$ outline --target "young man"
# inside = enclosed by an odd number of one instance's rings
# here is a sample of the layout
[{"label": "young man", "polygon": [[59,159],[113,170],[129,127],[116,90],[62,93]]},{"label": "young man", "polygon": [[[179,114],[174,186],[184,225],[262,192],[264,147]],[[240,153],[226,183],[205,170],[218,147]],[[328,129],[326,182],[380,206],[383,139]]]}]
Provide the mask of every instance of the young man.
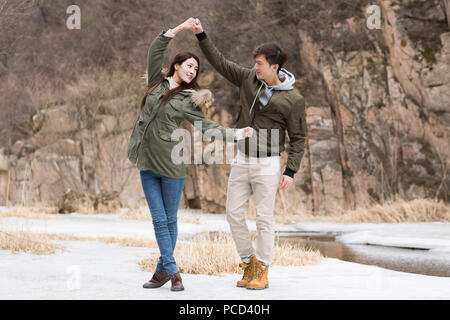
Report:
[{"label": "young man", "polygon": [[[274,240],[274,208],[277,189],[286,190],[292,185],[294,174],[298,171],[303,154],[306,135],[305,104],[304,98],[294,90],[295,77],[282,67],[286,60],[286,55],[279,46],[273,43],[266,43],[256,48],[253,53],[255,63],[252,69],[243,67],[226,59],[207,37],[199,20],[196,18],[194,32],[199,41],[200,48],[212,66],[224,77],[239,88],[240,102],[241,106],[235,127],[240,128],[250,126],[254,128],[256,139],[245,139],[243,143],[238,143],[238,153],[232,164],[228,183],[226,208],[227,218],[238,253],[242,260],[240,267],[244,269],[244,277],[236,283],[238,287],[245,287],[249,289],[264,289],[268,287],[268,273],[273,254]],[[253,247],[250,234],[247,227],[245,216],[249,203],[249,198],[253,194],[256,211],[257,238],[256,251]],[[288,158],[285,171],[281,175],[280,166],[280,152],[284,151],[286,129],[289,136]]]}]

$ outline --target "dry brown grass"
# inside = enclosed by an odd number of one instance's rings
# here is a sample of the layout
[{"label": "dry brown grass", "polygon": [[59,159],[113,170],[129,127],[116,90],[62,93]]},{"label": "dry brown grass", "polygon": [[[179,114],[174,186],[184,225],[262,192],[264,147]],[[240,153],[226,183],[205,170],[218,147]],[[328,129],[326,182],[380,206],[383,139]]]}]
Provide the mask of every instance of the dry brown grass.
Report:
[{"label": "dry brown grass", "polygon": [[[283,214],[274,216],[276,223],[285,224],[310,221],[346,223],[399,223],[438,222],[450,222],[450,206],[442,201],[431,199],[417,199],[409,201],[400,199],[400,200],[378,204],[368,207],[363,207],[352,210],[348,210],[340,213],[325,215],[315,215],[308,213],[299,215],[295,214]],[[250,214],[246,218],[254,220],[256,215]]]},{"label": "dry brown grass", "polygon": [[128,237],[124,238],[108,237],[84,237],[76,236],[68,234],[39,234],[42,238],[48,240],[71,241],[96,241],[106,243],[117,244],[121,246],[135,247],[158,248],[156,241],[147,239],[139,238],[132,238]]},{"label": "dry brown grass", "polygon": [[198,217],[194,217],[190,216],[186,213],[180,212],[178,217],[178,221],[184,223],[200,224],[200,218]]},{"label": "dry brown grass", "polygon": [[0,250],[9,250],[13,253],[22,252],[29,252],[35,254],[54,254],[57,248],[63,250],[64,246],[57,245],[49,242],[53,240],[60,241],[96,241],[106,243],[117,244],[121,246],[134,247],[158,248],[156,241],[147,239],[137,238],[96,237],[84,237],[67,234],[57,234],[37,233],[33,233],[21,231],[10,232],[0,231]]},{"label": "dry brown grass", "polygon": [[29,233],[21,231],[11,232],[0,231],[0,250],[9,250],[13,253],[24,252],[29,252],[34,254],[43,255],[51,254],[55,253],[57,249],[63,249],[63,247],[49,242],[46,238],[41,235]]},{"label": "dry brown grass", "polygon": [[349,223],[368,222],[377,223],[424,222],[450,222],[450,206],[442,201],[438,201],[433,199],[417,199],[410,201],[400,200],[382,205],[378,204],[371,207],[347,211],[346,211],[342,217],[342,222]]},{"label": "dry brown grass", "polygon": [[138,206],[140,207],[132,208],[123,211],[118,214],[119,218],[129,220],[139,220],[152,221],[151,216],[148,207],[144,206]]},{"label": "dry brown grass", "polygon": [[[18,206],[9,207],[7,211],[0,211],[0,218],[17,217],[28,219],[37,219],[44,220],[61,219],[64,217],[58,213],[58,208],[54,207],[48,207],[41,205],[37,205],[32,207]],[[117,214],[122,219],[131,220],[152,221],[148,206],[141,206],[136,208],[118,211],[117,213],[111,212],[111,214]],[[179,210],[178,217],[179,222],[199,224],[200,220],[198,217],[190,216],[189,213],[198,213],[198,210],[186,210]],[[105,210],[93,210],[89,207],[85,207],[84,209],[77,210],[76,213],[89,215],[94,214],[105,213]]]},{"label": "dry brown grass", "polygon": [[13,217],[18,217],[28,219],[40,219],[44,220],[61,219],[61,216],[57,215],[57,207],[49,207],[38,205],[32,207],[18,206],[8,207],[6,211],[0,211],[0,218]]},{"label": "dry brown grass", "polygon": [[[234,242],[231,235],[220,232],[211,237],[208,233],[201,233],[188,240],[178,240],[174,255],[179,271],[183,273],[199,274],[216,275],[224,273],[241,273],[242,271],[238,265],[240,260],[237,254]],[[287,266],[290,265],[313,265],[319,263],[323,257],[318,251],[309,250],[288,244],[279,244],[276,242],[274,249],[273,265]],[[155,252],[139,263],[141,270],[153,272],[160,254]]]},{"label": "dry brown grass", "polygon": [[[139,207],[130,209],[122,211],[118,216],[122,219],[133,220],[141,220],[150,221],[152,220],[150,212],[148,206],[141,206]],[[190,223],[199,224],[201,220],[197,217],[189,216],[190,213],[195,213],[198,211],[188,210],[178,210],[178,221],[184,223]]]},{"label": "dry brown grass", "polygon": [[[60,212],[69,213],[73,212],[86,215],[101,214],[115,214],[119,213],[120,207],[118,200],[113,196],[107,193],[98,195],[93,195],[85,193],[83,194],[78,194],[74,192],[70,192],[64,196],[65,198],[60,205]],[[70,179],[72,177],[63,177],[66,179]]]},{"label": "dry brown grass", "polygon": [[[215,275],[225,273],[241,273],[242,270],[238,267],[239,262],[234,243],[230,235],[220,232],[211,237],[208,233],[201,233],[188,240],[179,240],[176,248],[175,255],[180,272],[185,273]],[[99,237],[83,237],[67,234],[60,234],[30,233],[21,231],[13,232],[0,231],[0,250],[9,250],[13,253],[26,252],[42,255],[55,253],[57,249],[64,250],[64,246],[58,245],[49,241],[97,241],[125,246],[153,248],[158,248],[156,241],[152,240],[131,238]],[[287,266],[292,265],[313,265],[319,263],[323,258],[320,252],[303,248],[287,243],[280,244],[276,242],[274,249],[273,265]],[[154,252],[147,258],[138,264],[143,271],[154,271],[160,252]]]},{"label": "dry brown grass", "polygon": [[313,265],[317,264],[324,258],[319,251],[304,247],[300,247],[297,245],[285,242],[286,243],[280,243],[276,242],[274,248],[273,265],[286,266],[302,266]]},{"label": "dry brown grass", "polygon": [[121,246],[132,247],[137,247],[154,248],[158,248],[157,242],[153,240],[144,239],[140,238],[122,238],[108,237],[105,237],[101,238],[97,238],[96,241],[100,241],[106,243],[110,243],[117,244]]},{"label": "dry brown grass", "polygon": [[[344,223],[389,223],[412,222],[450,222],[450,206],[441,200],[431,199],[425,199],[405,200],[401,199],[396,201],[387,202],[384,204],[378,204],[368,207],[363,207],[338,213],[326,215],[315,215],[311,213],[295,214],[275,214],[275,223],[285,224],[309,221],[331,222]],[[57,214],[57,208],[43,205],[38,205],[31,207],[17,206],[9,207],[7,211],[0,211],[0,218],[9,217],[19,217],[27,219],[62,219],[62,216]],[[121,211],[117,215],[122,219],[151,221],[151,216],[147,205]],[[199,210],[180,209],[178,215],[179,222],[200,224],[200,218],[190,215],[190,213],[199,213]],[[255,210],[249,210],[248,214],[246,215],[247,219],[255,220]],[[83,213],[97,213],[95,212],[87,211]]]}]

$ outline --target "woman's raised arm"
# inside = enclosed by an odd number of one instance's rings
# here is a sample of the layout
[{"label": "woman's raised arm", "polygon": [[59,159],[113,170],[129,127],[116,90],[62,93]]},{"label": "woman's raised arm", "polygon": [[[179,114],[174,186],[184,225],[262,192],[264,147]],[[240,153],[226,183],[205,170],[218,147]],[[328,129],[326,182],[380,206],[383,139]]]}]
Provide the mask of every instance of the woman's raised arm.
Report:
[{"label": "woman's raised arm", "polygon": [[163,60],[164,60],[164,53],[171,39],[178,33],[183,30],[192,30],[194,26],[195,20],[194,18],[189,18],[184,22],[176,27],[165,32],[161,32],[151,43],[148,51],[147,62],[147,84],[149,84],[158,77],[161,73]]}]

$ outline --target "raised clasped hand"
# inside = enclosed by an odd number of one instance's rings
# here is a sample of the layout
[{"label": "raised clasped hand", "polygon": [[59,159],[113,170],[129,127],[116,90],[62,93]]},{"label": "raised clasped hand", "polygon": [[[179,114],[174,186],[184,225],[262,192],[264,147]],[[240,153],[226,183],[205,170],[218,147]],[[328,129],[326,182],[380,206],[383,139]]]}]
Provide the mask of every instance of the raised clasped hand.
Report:
[{"label": "raised clasped hand", "polygon": [[190,18],[183,22],[180,26],[182,29],[186,30],[188,29],[193,31],[195,26],[196,19],[192,17],[190,17]]},{"label": "raised clasped hand", "polygon": [[200,21],[197,17],[195,20],[194,18],[194,26],[192,30],[195,34],[198,34],[203,32],[203,29]]}]

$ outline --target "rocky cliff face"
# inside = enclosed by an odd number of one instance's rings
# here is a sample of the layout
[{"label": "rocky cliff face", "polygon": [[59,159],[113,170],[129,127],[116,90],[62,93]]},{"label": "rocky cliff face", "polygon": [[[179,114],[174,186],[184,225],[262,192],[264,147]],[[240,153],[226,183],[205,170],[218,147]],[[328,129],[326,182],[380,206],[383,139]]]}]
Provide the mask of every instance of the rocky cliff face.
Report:
[{"label": "rocky cliff face", "polygon": [[[309,167],[305,168],[310,176],[312,204],[315,212],[328,212],[341,208],[352,208],[374,200],[378,202],[398,196],[408,199],[419,197],[437,197],[448,200],[448,183],[450,88],[448,74],[450,66],[449,45],[449,30],[446,21],[444,4],[439,1],[378,1],[382,16],[381,33],[365,28],[365,19],[350,18],[333,26],[331,33],[334,41],[317,39],[303,30],[299,30],[300,53],[308,72],[307,81],[314,86],[310,91],[312,97],[323,95],[325,99],[311,99],[308,110],[309,154]],[[357,51],[344,48],[340,50],[333,44],[350,36],[356,41],[366,41],[365,47]]]},{"label": "rocky cliff face", "polygon": [[[290,190],[277,192],[276,213],[301,213],[307,211],[317,214],[325,214],[400,197],[407,199],[422,197],[435,197],[448,201],[450,145],[450,47],[449,0],[411,0],[395,1],[379,0],[372,3],[379,7],[381,15],[381,28],[372,30],[365,24],[370,15],[366,10],[368,3],[361,5],[353,15],[337,17],[327,13],[326,8],[316,13],[318,17],[329,16],[331,21],[328,28],[315,28],[300,18],[288,27],[291,46],[296,50],[290,65],[297,77],[296,88],[307,98],[307,111],[308,139],[300,170],[295,176],[295,184]],[[10,202],[29,203],[33,201],[56,202],[63,207],[81,195],[99,205],[115,199],[123,205],[132,205],[144,199],[137,172],[128,162],[124,152],[136,112],[126,108],[119,112],[98,112],[89,119],[80,117],[80,111],[69,104],[44,109],[33,117],[34,133],[30,139],[16,142],[12,148],[0,156],[0,204],[8,197]],[[188,174],[181,205],[211,212],[224,212],[229,165],[188,165]],[[237,101],[235,92],[228,87],[214,90],[224,80],[209,68],[201,76],[201,85],[212,88],[217,95],[218,104],[233,105]],[[231,125],[236,105],[226,110],[215,108],[208,116],[226,126]],[[109,101],[108,105],[129,105],[133,102]],[[301,9],[313,6],[314,2],[306,1]],[[191,126],[185,126],[194,134]],[[282,157],[283,164],[286,159],[285,153]]]}]

